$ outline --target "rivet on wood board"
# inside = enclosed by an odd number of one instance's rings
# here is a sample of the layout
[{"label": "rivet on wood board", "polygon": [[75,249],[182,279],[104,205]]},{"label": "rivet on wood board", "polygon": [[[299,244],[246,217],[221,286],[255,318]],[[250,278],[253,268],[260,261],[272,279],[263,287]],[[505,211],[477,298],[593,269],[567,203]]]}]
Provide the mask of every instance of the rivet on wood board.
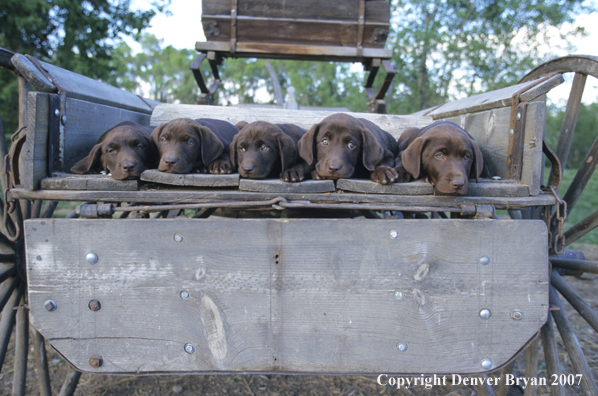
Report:
[{"label": "rivet on wood board", "polygon": [[480,263],[483,265],[488,265],[490,263],[490,259],[488,257],[484,256],[480,258]]},{"label": "rivet on wood board", "polygon": [[407,350],[407,344],[404,342],[399,342],[396,347],[399,351],[403,352]]},{"label": "rivet on wood board", "polygon": [[181,299],[186,300],[188,299],[190,295],[189,294],[188,292],[183,290],[183,291],[180,292],[180,295]]},{"label": "rivet on wood board", "polygon": [[57,309],[57,305],[55,301],[51,300],[48,300],[44,302],[44,306],[47,311],[51,312],[56,310]]},{"label": "rivet on wood board", "polygon": [[36,255],[36,260],[39,261],[43,260],[42,259],[42,257],[38,255],[37,257]]},{"label": "rivet on wood board", "polygon": [[482,359],[481,364],[482,368],[486,370],[490,370],[493,366],[493,364],[491,360],[487,358],[483,358],[485,359]]},{"label": "rivet on wood board", "polygon": [[521,320],[523,316],[523,312],[522,311],[518,309],[514,309],[511,313],[511,318],[514,320]]},{"label": "rivet on wood board", "polygon": [[98,300],[94,299],[89,302],[88,306],[91,311],[99,311],[101,308],[101,304]]},{"label": "rivet on wood board", "polygon": [[398,236],[398,231],[395,229],[391,229],[389,232],[389,236],[393,239],[397,238]]},{"label": "rivet on wood board", "polygon": [[174,236],[174,241],[177,242],[182,242],[183,240],[184,239],[182,234],[180,233],[175,233]]},{"label": "rivet on wood board", "polygon": [[90,264],[94,264],[98,262],[98,255],[92,252],[89,252],[85,257],[86,262]]},{"label": "rivet on wood board", "polygon": [[485,309],[480,310],[479,314],[480,318],[485,319],[489,319],[491,316],[491,311],[489,309],[483,308]]},{"label": "rivet on wood board", "polygon": [[514,134],[514,130],[512,129],[510,129],[509,134],[511,136],[515,135]]},{"label": "rivet on wood board", "polygon": [[186,345],[185,343],[184,349],[186,353],[190,354],[194,353],[195,348],[194,347],[192,344],[188,343]]},{"label": "rivet on wood board", "polygon": [[499,176],[492,176],[492,178],[490,179],[495,180],[501,180],[501,177]]},{"label": "rivet on wood board", "polygon": [[54,113],[57,118],[60,114],[60,113],[59,109],[55,109],[55,112]]},{"label": "rivet on wood board", "polygon": [[94,355],[90,357],[89,362],[90,366],[94,368],[98,368],[102,366],[103,362],[103,358],[101,356],[97,355]]},{"label": "rivet on wood board", "polygon": [[402,299],[404,297],[404,293],[401,291],[396,291],[395,294],[395,298],[398,299]]}]

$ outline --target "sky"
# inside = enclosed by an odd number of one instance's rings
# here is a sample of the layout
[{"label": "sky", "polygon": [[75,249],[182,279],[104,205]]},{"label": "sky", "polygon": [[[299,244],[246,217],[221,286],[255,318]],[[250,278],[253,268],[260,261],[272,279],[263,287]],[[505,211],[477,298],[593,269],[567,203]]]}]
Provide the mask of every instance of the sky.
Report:
[{"label": "sky", "polygon": [[[163,46],[171,45],[178,49],[193,49],[196,41],[205,41],[201,21],[201,12],[202,4],[201,0],[171,0],[171,4],[168,9],[171,15],[159,14],[152,19],[151,25],[146,31],[163,40]],[[574,24],[584,26],[589,34],[585,37],[577,39],[573,44],[578,48],[570,54],[598,55],[598,14],[581,15]],[[549,95],[549,99],[563,105],[569,93],[572,76],[566,75],[566,83],[554,89]],[[588,104],[598,101],[598,79],[588,78],[584,92],[583,101]],[[150,8],[151,0],[132,0],[131,4],[133,9],[137,8],[146,9]],[[126,41],[134,50],[139,50],[139,45],[130,39]],[[568,53],[562,52],[559,56],[569,55]],[[590,0],[594,3],[598,0]]]}]

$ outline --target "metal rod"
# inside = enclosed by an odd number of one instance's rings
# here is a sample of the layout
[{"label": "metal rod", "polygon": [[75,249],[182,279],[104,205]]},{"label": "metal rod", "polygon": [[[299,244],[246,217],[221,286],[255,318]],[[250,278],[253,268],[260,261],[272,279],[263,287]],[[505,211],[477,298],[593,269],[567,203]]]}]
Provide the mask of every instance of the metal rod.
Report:
[{"label": "metal rod", "polygon": [[[525,352],[525,378],[538,378],[538,362],[539,342],[537,338],[528,346]],[[524,392],[524,396],[536,396],[537,392],[537,386],[530,383],[525,387]]]},{"label": "metal rod", "polygon": [[591,261],[571,259],[553,258],[549,258],[550,262],[556,267],[575,271],[579,271],[591,273],[598,273],[598,261]]},{"label": "metal rod", "polygon": [[24,307],[25,305],[25,296],[22,296],[20,300],[20,306],[17,310],[16,321],[15,354],[13,381],[12,394],[14,396],[25,396],[26,389],[27,362],[29,347],[29,316],[28,309]]},{"label": "metal rod", "polygon": [[19,282],[19,278],[9,278],[0,285],[0,311],[2,311],[12,294]]},{"label": "metal rod", "polygon": [[[544,325],[541,329],[541,333],[544,353],[547,370],[548,378],[553,378],[553,376],[560,378],[561,373],[558,355],[558,351],[556,337],[551,313],[549,310],[546,323]],[[563,387],[551,383],[550,386],[551,396],[565,396]]]},{"label": "metal rod", "polygon": [[14,324],[17,311],[12,308],[17,306],[23,293],[24,287],[21,283],[18,288],[14,290],[8,302],[2,311],[2,316],[0,320],[0,371],[1,371],[4,361],[10,338]]},{"label": "metal rod", "polygon": [[594,377],[572,327],[566,315],[562,304],[555,288],[551,286],[549,294],[549,300],[551,305],[558,306],[559,310],[552,311],[552,314],[572,364],[576,373],[582,374],[581,382],[581,386],[584,392],[588,395],[598,395],[598,389]]},{"label": "metal rod", "polygon": [[564,233],[566,245],[568,245],[574,242],[588,233],[594,229],[598,226],[598,210],[597,210],[582,220],[566,231]]},{"label": "metal rod", "polygon": [[71,396],[75,393],[81,374],[81,372],[72,369],[66,376],[60,391],[59,396]]},{"label": "metal rod", "polygon": [[[17,273],[16,265],[12,264],[13,265],[7,264],[0,264],[0,283],[11,277]],[[14,254],[12,255],[1,255],[4,256],[12,256],[12,257],[14,261]],[[0,260],[0,261],[4,261],[5,260]]]},{"label": "metal rod", "polygon": [[581,195],[598,164],[598,137],[597,137],[588,152],[583,162],[577,171],[573,180],[572,181],[563,198],[567,203],[567,215],[570,214],[576,203]]},{"label": "metal rod", "polygon": [[567,300],[571,304],[596,332],[598,332],[598,313],[595,312],[589,304],[584,301],[582,297],[577,294],[573,288],[561,277],[554,268],[551,272],[551,283]]},{"label": "metal rod", "polygon": [[35,358],[35,369],[39,385],[40,396],[52,396],[47,357],[44,338],[32,325],[30,329]]}]

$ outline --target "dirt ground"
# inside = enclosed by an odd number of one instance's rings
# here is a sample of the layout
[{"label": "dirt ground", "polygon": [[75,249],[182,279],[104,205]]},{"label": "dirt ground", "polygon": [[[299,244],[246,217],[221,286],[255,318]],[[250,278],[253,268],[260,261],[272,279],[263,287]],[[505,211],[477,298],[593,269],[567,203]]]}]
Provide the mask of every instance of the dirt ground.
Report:
[{"label": "dirt ground", "polygon": [[[138,396],[192,396],[263,395],[267,396],[332,395],[357,396],[378,395],[423,395],[464,396],[485,395],[473,386],[436,386],[429,390],[422,386],[399,389],[378,384],[375,377],[353,376],[293,376],[285,375],[187,376],[173,375],[151,376],[119,376],[82,374],[75,396],[133,395]],[[563,298],[563,304],[595,377],[598,377],[598,338],[596,333],[574,309]],[[598,312],[598,275],[584,274],[581,278],[566,277],[567,282]],[[48,346],[48,355],[53,394],[58,395],[62,382],[70,368],[68,363]],[[13,353],[11,344],[0,378],[0,396],[11,394],[13,365]],[[32,348],[30,349],[27,379],[27,395],[39,395]],[[558,334],[559,356],[563,373],[568,374],[575,374]],[[522,353],[515,361],[512,373],[517,377],[524,376],[525,359]],[[588,260],[598,260],[598,245],[576,246],[583,249]],[[547,377],[541,342],[540,350],[539,377]],[[566,387],[565,394],[570,395],[584,395],[580,386]],[[523,388],[515,386],[510,386],[507,395],[514,396],[523,395]],[[540,386],[537,392],[540,396],[550,394],[548,386]],[[490,376],[498,376],[498,372]]]}]

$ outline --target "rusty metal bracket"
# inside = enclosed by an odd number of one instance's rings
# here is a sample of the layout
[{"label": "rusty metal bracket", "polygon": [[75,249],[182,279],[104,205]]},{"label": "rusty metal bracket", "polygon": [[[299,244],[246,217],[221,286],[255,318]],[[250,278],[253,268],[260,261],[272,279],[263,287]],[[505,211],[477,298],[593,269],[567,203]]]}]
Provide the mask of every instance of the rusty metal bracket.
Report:
[{"label": "rusty metal bracket", "polygon": [[549,239],[549,245],[552,251],[556,254],[562,254],[565,249],[564,225],[567,217],[567,202],[561,199],[554,186],[549,186],[544,190],[547,190],[556,198],[557,202],[554,216],[552,216],[552,210],[546,215],[547,225],[550,231],[548,236],[554,240],[550,241]]},{"label": "rusty metal bracket", "polygon": [[357,38],[356,42],[357,52],[357,56],[361,57],[363,54],[363,44],[365,25],[365,0],[359,0],[359,10],[358,21]]},{"label": "rusty metal bracket", "polygon": [[[214,105],[214,95],[221,81],[219,74],[218,67],[222,62],[222,58],[218,53],[211,51],[204,53],[200,53],[191,64],[190,68],[199,87],[201,93],[198,97],[197,104]],[[200,68],[201,63],[207,58],[214,78],[214,81],[209,88],[207,86]]]},{"label": "rusty metal bracket", "polygon": [[551,73],[531,84],[526,86],[512,95],[511,102],[511,110],[508,151],[506,175],[506,179],[520,180],[523,156],[523,152],[525,125],[525,115],[527,102],[520,102],[520,96],[525,92],[551,78],[558,73]]},{"label": "rusty metal bracket", "polygon": [[[392,63],[388,60],[383,60],[376,58],[370,59],[364,64],[365,70],[370,71],[364,87],[369,99],[368,112],[384,114],[386,113],[386,105],[384,98],[396,73],[396,71]],[[385,78],[377,93],[374,94],[372,87],[380,66],[382,66],[386,74]]]},{"label": "rusty metal bracket", "polygon": [[237,0],[231,0],[231,18],[230,49],[230,53],[234,55],[236,51],[237,39],[237,23],[238,7]]}]

